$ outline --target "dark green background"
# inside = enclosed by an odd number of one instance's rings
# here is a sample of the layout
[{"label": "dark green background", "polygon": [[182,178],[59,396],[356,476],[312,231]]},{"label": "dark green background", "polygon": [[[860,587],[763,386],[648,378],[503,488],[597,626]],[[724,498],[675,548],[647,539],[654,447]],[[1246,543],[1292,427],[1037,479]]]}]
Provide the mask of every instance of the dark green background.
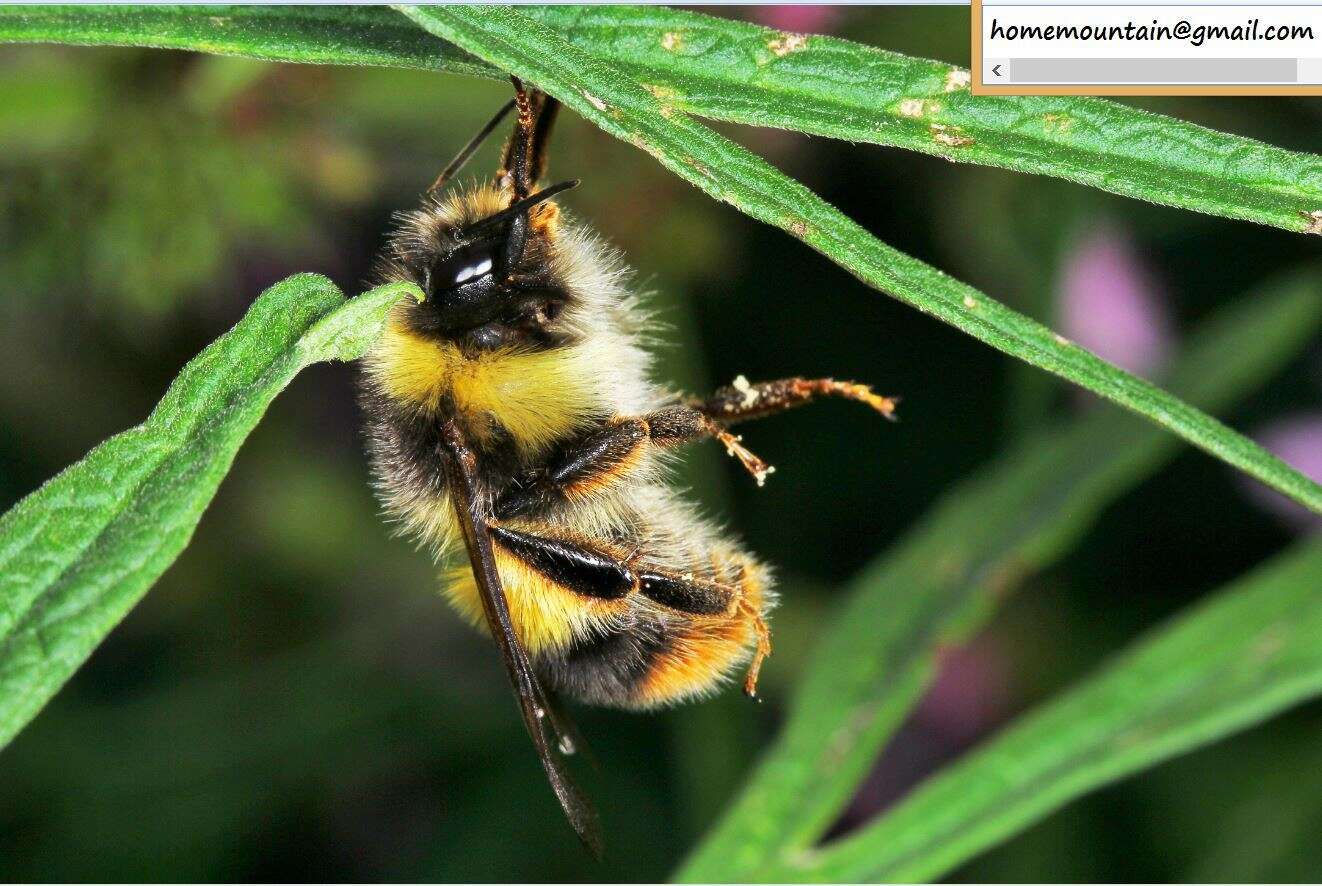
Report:
[{"label": "dark green background", "polygon": [[[753,379],[803,373],[858,378],[905,397],[902,424],[890,425],[852,404],[830,403],[747,428],[746,442],[780,469],[760,491],[712,446],[692,450],[682,481],[778,569],[784,598],[760,707],[735,693],[657,716],[578,710],[598,764],[583,779],[603,811],[610,856],[594,866],[563,823],[519,723],[494,651],[444,608],[429,559],[388,534],[368,488],[349,367],[316,367],[297,379],[249,441],[187,552],[46,711],[0,757],[0,879],[155,879],[662,879],[718,812],[775,729],[784,699],[842,582],[901,533],[945,488],[1047,417],[1081,407],[1073,391],[871,291],[798,243],[708,199],[640,154],[569,115],[562,122],[551,173],[585,180],[564,202],[627,252],[670,330],[660,357],[663,378],[701,392],[742,373]],[[12,503],[105,437],[141,420],[182,364],[237,319],[260,290],[296,270],[323,271],[349,292],[361,290],[393,209],[406,206],[508,94],[499,83],[415,72],[285,66],[160,51],[0,46],[0,507]],[[1063,183],[780,132],[722,127],[890,242],[1047,321],[1061,252],[1101,219],[1130,231],[1164,285],[1181,331],[1272,274],[1317,256],[1317,240],[1120,199]],[[905,729],[850,820],[858,819],[1005,719],[1067,684],[1138,632],[1285,546],[1288,531],[1250,502],[1228,467],[1187,451],[1169,469],[1111,507],[1077,552],[1027,584],[979,639],[955,683],[954,721],[920,714]],[[1311,879],[1322,873],[1322,709],[1316,704],[1077,803],[960,873],[975,879]],[[1144,106],[1297,150],[1316,150],[1322,101],[1229,98],[1148,100]],[[842,9],[831,22],[834,32],[888,48],[968,64],[967,9]],[[1318,403],[1320,355],[1316,346],[1229,418],[1247,428]],[[485,175],[495,163],[489,146],[468,172]]]}]

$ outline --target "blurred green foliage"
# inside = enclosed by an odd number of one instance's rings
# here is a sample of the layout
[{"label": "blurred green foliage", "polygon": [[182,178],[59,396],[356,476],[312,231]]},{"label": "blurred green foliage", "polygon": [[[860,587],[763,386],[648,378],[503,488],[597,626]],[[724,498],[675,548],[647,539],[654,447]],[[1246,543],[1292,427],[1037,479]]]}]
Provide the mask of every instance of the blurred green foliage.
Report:
[{"label": "blurred green foliage", "polygon": [[[288,172],[307,169],[290,162],[297,145],[294,132],[272,141],[265,131],[247,125],[234,101],[252,78],[265,73],[259,65],[231,62],[155,65],[145,60],[102,55],[73,64],[39,52],[20,53],[0,70],[0,106],[6,109],[0,135],[5,150],[0,231],[12,253],[9,281],[20,292],[39,293],[55,279],[91,281],[116,301],[100,313],[129,323],[154,322],[171,309],[177,295],[216,279],[234,242],[261,241],[269,248],[287,250],[296,244],[309,215]],[[134,89],[134,101],[120,101],[124,88]],[[152,175],[143,175],[143,161],[151,160]]]},{"label": "blurred green foliage", "polygon": [[[598,765],[583,778],[603,810],[610,854],[598,867],[576,846],[543,782],[491,648],[444,609],[428,558],[388,535],[367,486],[348,369],[320,366],[299,377],[252,435],[188,550],[55,701],[0,757],[0,877],[7,879],[661,879],[717,814],[776,727],[783,701],[844,581],[901,534],[942,492],[1009,442],[1080,406],[1063,387],[862,286],[829,262],[670,177],[650,159],[571,117],[563,121],[553,167],[586,181],[567,204],[627,252],[670,328],[659,371],[668,380],[700,391],[732,378],[827,372],[905,395],[904,423],[892,427],[832,403],[747,430],[747,442],[781,470],[758,491],[712,448],[691,451],[683,478],[701,500],[779,567],[783,601],[761,707],[734,694],[655,716],[577,710]],[[253,294],[296,270],[318,270],[358,292],[388,224],[507,95],[499,83],[402,71],[282,66],[164,52],[1,46],[0,54],[0,507],[7,507],[102,439],[141,420],[185,361],[241,316]],[[1043,319],[1050,319],[1057,265],[1072,236],[1104,217],[1134,232],[1184,331],[1264,278],[1316,256],[1315,240],[1140,204],[1061,183],[778,132],[721,127],[888,241]],[[1290,534],[1244,497],[1229,468],[1187,451],[1171,468],[1109,508],[1081,547],[1026,585],[976,641],[996,665],[987,711],[966,734],[918,713],[887,751],[902,787],[1012,714],[1060,689],[1144,628],[1283,548]],[[1306,773],[1319,769],[1318,704],[1076,803],[963,871],[969,879],[1297,879],[1317,876],[1322,805]],[[967,64],[967,10],[928,8],[840,10],[835,32],[887,48]],[[1155,99],[1150,108],[1304,151],[1322,118],[1318,103],[1287,99]],[[1229,418],[1243,428],[1318,402],[1320,355],[1316,346]],[[494,164],[489,146],[472,175]]]},{"label": "blurred green foliage", "polygon": [[146,421],[108,439],[0,517],[0,745],[6,745],[45,706],[186,547],[199,521],[231,467],[238,450],[274,398],[303,369],[318,362],[358,360],[379,337],[388,312],[404,293],[422,300],[423,294],[414,284],[387,283],[349,301],[325,276],[304,273],[287,278],[265,291],[239,323],[187,364]]}]

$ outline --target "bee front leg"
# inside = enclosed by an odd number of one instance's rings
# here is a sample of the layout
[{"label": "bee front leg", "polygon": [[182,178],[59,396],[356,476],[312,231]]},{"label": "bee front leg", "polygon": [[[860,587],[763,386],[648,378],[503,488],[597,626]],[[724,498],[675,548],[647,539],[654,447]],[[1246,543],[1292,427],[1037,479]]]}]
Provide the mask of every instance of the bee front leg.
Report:
[{"label": "bee front leg", "polygon": [[767,476],[775,471],[773,467],[742,445],[741,438],[728,431],[723,425],[701,410],[690,406],[677,406],[661,410],[651,416],[650,429],[652,439],[661,446],[675,445],[704,437],[714,438],[724,446],[728,455],[735,457],[754,478],[759,486],[763,485]]},{"label": "bee front leg", "polygon": [[506,488],[498,497],[494,509],[497,519],[504,520],[532,514],[566,501],[591,497],[595,491],[612,484],[633,471],[641,462],[648,447],[669,448],[707,437],[716,439],[751,472],[760,484],[774,469],[748,450],[720,423],[692,406],[680,405],[661,409],[642,417],[617,418],[575,442],[548,465]]},{"label": "bee front leg", "polygon": [[732,385],[719,388],[708,399],[691,403],[693,407],[723,425],[769,416],[803,405],[823,397],[837,397],[863,402],[893,422],[899,398],[878,395],[867,385],[849,381],[839,381],[829,378],[817,379],[792,378],[751,384],[744,376],[738,376]]}]

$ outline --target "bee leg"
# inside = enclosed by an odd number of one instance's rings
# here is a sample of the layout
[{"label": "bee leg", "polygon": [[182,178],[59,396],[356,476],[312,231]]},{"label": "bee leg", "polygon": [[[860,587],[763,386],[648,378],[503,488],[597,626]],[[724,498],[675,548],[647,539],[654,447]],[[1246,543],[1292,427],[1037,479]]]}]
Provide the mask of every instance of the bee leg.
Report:
[{"label": "bee leg", "polygon": [[[762,613],[763,592],[756,572],[739,562],[730,578],[714,558],[711,570],[701,574],[655,565],[640,547],[627,554],[616,547],[589,540],[566,539],[552,534],[555,530],[523,525],[518,529],[491,523],[487,525],[495,549],[564,589],[593,602],[602,618],[627,612],[634,594],[668,610],[690,616],[655,634],[655,644],[682,652],[671,656],[639,658],[626,668],[632,675],[620,692],[640,691],[646,703],[649,691],[634,685],[650,673],[664,684],[675,677],[656,672],[677,669],[681,682],[691,680],[691,657],[706,649],[733,643],[736,650],[755,643],[744,682],[744,693],[755,699],[760,667],[772,651],[770,633]],[[554,656],[546,665],[552,669],[553,686],[576,678],[561,670],[557,681]],[[605,636],[583,642],[588,649],[601,644]],[[635,659],[642,653],[632,639],[628,645]],[[732,656],[738,652],[731,650],[722,654]]]},{"label": "bee leg", "polygon": [[756,636],[757,644],[745,678],[744,691],[749,698],[757,699],[757,685],[762,664],[772,653],[772,647],[770,631],[762,615],[741,596],[739,608],[741,612],[751,620]]},{"label": "bee leg", "polygon": [[542,508],[574,498],[581,498],[627,474],[636,466],[649,446],[667,448],[705,437],[717,438],[761,483],[774,469],[740,444],[739,439],[710,417],[689,406],[672,406],[641,417],[619,418],[580,439],[549,466],[525,477],[503,490],[495,503],[494,514],[500,521],[531,514]]},{"label": "bee leg", "polygon": [[531,514],[569,499],[589,496],[593,489],[610,483],[627,472],[636,463],[649,437],[648,422],[639,418],[625,418],[610,423],[580,439],[549,465],[522,478],[504,489],[496,499],[493,512],[499,521]]},{"label": "bee leg", "polygon": [[701,579],[691,574],[680,575],[667,570],[638,570],[638,590],[643,596],[671,609],[695,615],[729,615],[738,610],[740,591],[739,587],[705,579]]},{"label": "bee leg", "polygon": [[516,78],[511,78],[515,91],[514,107],[517,113],[515,133],[504,148],[501,169],[496,182],[508,177],[513,185],[517,198],[526,197],[545,172],[547,164],[547,145],[559,106],[558,101],[543,92],[529,87]]},{"label": "bee leg", "polygon": [[737,617],[749,620],[756,638],[756,646],[744,680],[744,693],[751,698],[755,698],[760,670],[764,661],[772,653],[771,634],[762,613],[745,592],[746,574],[742,568],[734,585],[698,578],[692,574],[678,575],[672,572],[656,571],[639,573],[639,594],[672,609],[696,615]]},{"label": "bee leg", "polygon": [[651,417],[651,438],[661,445],[674,445],[707,436],[715,439],[725,447],[727,454],[738,459],[743,466],[754,478],[759,486],[764,484],[767,476],[776,469],[741,444],[741,437],[731,433],[720,423],[702,411],[691,406],[677,406],[657,411]]},{"label": "bee leg", "polygon": [[488,525],[493,543],[504,552],[518,559],[529,567],[557,584],[582,596],[602,600],[620,600],[637,590],[639,582],[638,575],[628,568],[623,558],[611,552],[574,541],[553,538],[498,525]]},{"label": "bee leg", "polygon": [[668,608],[694,615],[713,616],[743,614],[753,618],[757,624],[759,655],[757,663],[770,652],[769,635],[759,613],[749,604],[742,591],[743,569],[734,584],[637,563],[639,550],[625,556],[607,547],[579,541],[556,538],[496,524],[487,524],[493,543],[504,552],[517,558],[532,569],[580,595],[603,600],[618,600],[635,592]]},{"label": "bee leg", "polygon": [[895,410],[900,398],[882,396],[873,392],[869,386],[849,381],[839,381],[830,378],[820,379],[791,378],[759,383],[750,383],[740,375],[732,385],[719,388],[708,399],[690,404],[696,409],[723,425],[772,415],[805,404],[822,397],[839,397],[865,403],[890,420],[895,420]]}]

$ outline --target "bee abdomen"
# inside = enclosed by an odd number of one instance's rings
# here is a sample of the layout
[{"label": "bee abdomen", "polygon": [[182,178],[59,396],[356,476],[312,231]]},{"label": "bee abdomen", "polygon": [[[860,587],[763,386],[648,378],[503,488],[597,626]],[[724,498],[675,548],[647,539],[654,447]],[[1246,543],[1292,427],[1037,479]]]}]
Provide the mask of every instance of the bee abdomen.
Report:
[{"label": "bee abdomen", "polygon": [[712,692],[751,656],[758,643],[761,621],[773,602],[765,567],[740,553],[737,562],[727,562],[721,572],[734,575],[733,580],[717,581],[688,574],[643,573],[643,579],[651,578],[651,589],[641,581],[632,618],[609,631],[578,638],[566,651],[542,657],[538,663],[550,683],[560,691],[588,703],[632,709],[655,708]]}]

